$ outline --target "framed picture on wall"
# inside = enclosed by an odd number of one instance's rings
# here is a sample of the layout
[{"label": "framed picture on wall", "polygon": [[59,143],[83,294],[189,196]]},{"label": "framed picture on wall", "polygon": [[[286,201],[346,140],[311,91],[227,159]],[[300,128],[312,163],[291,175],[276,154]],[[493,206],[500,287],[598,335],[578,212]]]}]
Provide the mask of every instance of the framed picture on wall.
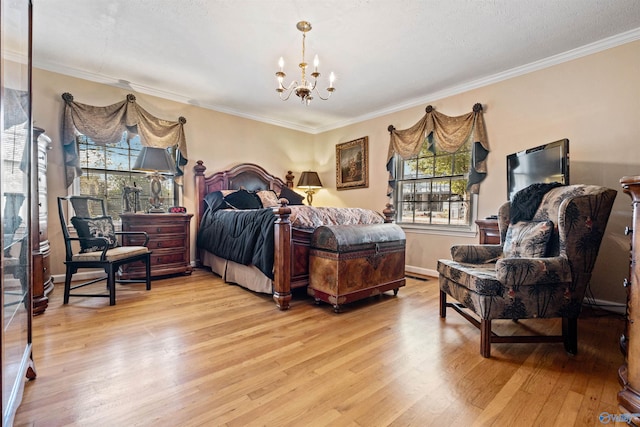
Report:
[{"label": "framed picture on wall", "polygon": [[336,145],[336,186],[338,190],[358,188],[368,188],[368,137],[366,136],[355,140]]}]

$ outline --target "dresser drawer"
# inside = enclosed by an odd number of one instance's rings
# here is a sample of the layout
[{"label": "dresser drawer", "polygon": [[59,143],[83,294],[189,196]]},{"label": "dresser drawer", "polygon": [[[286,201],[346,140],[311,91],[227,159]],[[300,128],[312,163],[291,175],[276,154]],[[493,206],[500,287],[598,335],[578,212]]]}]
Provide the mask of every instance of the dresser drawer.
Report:
[{"label": "dresser drawer", "polygon": [[123,225],[123,231],[133,231],[138,232],[142,231],[146,232],[150,235],[161,234],[184,234],[185,230],[185,226],[184,223],[167,223],[165,224],[128,224],[125,229]]},{"label": "dresser drawer", "polygon": [[[149,240],[146,246],[152,250],[167,248],[184,248],[185,244],[185,234],[180,234],[164,235],[164,236],[148,234]],[[124,244],[128,245],[139,246],[144,244],[144,237],[141,235],[126,235],[124,238]]]}]

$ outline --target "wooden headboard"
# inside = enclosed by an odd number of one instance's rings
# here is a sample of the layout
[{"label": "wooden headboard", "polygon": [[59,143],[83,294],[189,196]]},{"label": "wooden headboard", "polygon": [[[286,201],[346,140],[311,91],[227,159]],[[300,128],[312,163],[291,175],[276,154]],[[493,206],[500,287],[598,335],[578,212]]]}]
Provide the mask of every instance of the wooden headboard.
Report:
[{"label": "wooden headboard", "polygon": [[286,182],[281,179],[270,174],[263,167],[250,163],[243,163],[235,166],[228,170],[217,172],[209,176],[205,176],[206,167],[203,165],[203,161],[198,160],[194,166],[197,197],[197,221],[198,226],[205,209],[204,197],[210,192],[224,190],[235,190],[243,188],[249,191],[254,191],[270,189],[275,191],[278,195],[284,186],[293,187],[294,176],[290,170],[286,176]]}]

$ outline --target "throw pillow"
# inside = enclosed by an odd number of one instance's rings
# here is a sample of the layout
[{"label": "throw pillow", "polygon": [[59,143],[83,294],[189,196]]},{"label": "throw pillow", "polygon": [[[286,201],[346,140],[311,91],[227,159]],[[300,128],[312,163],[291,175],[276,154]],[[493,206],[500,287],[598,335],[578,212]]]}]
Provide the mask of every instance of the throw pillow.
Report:
[{"label": "throw pillow", "polygon": [[260,198],[263,208],[275,207],[279,206],[277,194],[272,190],[261,190],[255,194]]},{"label": "throw pillow", "polygon": [[528,258],[543,257],[546,253],[548,244],[552,235],[554,226],[551,221],[520,221],[514,224],[510,224],[507,230],[503,251],[504,257],[509,258],[517,258],[524,257]]},{"label": "throw pillow", "polygon": [[106,238],[109,242],[109,248],[114,248],[118,246],[118,242],[115,233],[115,229],[111,216],[103,216],[105,217],[88,218],[74,217],[70,220],[80,238],[89,240],[80,240],[81,253],[101,251],[104,249],[104,241],[95,239],[101,237]]},{"label": "throw pillow", "polygon": [[242,189],[234,192],[225,196],[224,199],[229,206],[235,209],[258,209],[262,208],[261,202],[257,195],[246,190]]},{"label": "throw pillow", "polygon": [[288,200],[289,201],[289,205],[301,205],[303,204],[304,196],[302,196],[297,193],[288,187],[287,188],[286,186],[281,188],[281,192],[280,193],[279,198],[284,198]]}]

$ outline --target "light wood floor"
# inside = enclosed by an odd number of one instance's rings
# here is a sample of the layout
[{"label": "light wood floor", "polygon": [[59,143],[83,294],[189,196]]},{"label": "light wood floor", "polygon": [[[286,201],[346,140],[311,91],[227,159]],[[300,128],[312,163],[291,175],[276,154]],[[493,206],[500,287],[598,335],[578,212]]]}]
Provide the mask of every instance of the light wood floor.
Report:
[{"label": "light wood floor", "polygon": [[[290,311],[279,312],[268,296],[258,295],[223,282],[209,271],[197,270],[192,275],[154,281],[148,293],[136,284],[118,288],[118,305],[109,308],[107,299],[72,298],[70,305],[61,305],[62,286],[57,284],[45,314],[34,319],[33,349],[38,378],[28,384],[14,424],[18,426],[259,426],[467,426],[471,425],[522,426],[603,426],[598,417],[604,411],[617,415],[617,370],[624,360],[616,343],[624,325],[620,316],[590,312],[579,323],[579,354],[573,358],[565,353],[561,344],[495,344],[491,360],[479,356],[479,331],[452,311],[444,321],[438,317],[438,280],[410,280],[395,298],[391,294],[347,306],[344,312],[336,315],[328,305],[317,306],[303,295],[296,297]],[[521,321],[524,326],[534,328],[560,327],[556,321]],[[495,323],[507,334],[519,326],[508,321]]]}]

